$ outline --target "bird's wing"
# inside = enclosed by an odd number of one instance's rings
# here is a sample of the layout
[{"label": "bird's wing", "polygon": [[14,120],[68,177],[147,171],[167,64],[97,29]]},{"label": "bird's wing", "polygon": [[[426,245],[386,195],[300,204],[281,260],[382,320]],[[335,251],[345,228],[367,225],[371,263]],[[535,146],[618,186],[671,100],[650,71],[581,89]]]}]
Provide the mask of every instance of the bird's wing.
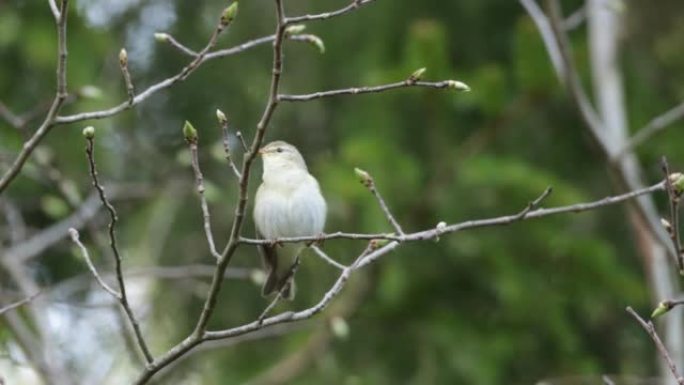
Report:
[{"label": "bird's wing", "polygon": [[262,287],[262,295],[266,296],[278,290],[279,286],[278,267],[278,263],[277,244],[262,244],[257,247],[262,258],[262,262],[267,274],[266,279]]}]

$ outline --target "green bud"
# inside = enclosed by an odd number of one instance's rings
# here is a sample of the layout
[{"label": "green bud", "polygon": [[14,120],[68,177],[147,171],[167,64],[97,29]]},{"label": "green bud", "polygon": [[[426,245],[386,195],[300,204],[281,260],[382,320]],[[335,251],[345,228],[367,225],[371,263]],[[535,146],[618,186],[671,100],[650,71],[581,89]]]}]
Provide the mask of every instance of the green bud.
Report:
[{"label": "green bud", "polygon": [[653,319],[662,315],[668,312],[672,309],[673,305],[672,305],[671,301],[661,301],[653,312],[652,311],[651,318]]},{"label": "green bud", "polygon": [[286,34],[289,35],[296,35],[301,33],[306,29],[306,25],[302,24],[295,24],[297,25],[292,25],[286,28]]},{"label": "green bud", "polygon": [[166,33],[157,32],[159,33],[154,33],[154,37],[156,41],[163,43],[168,41],[170,36]]},{"label": "green bud", "polygon": [[216,110],[216,115],[218,122],[222,125],[227,124],[228,122],[226,115],[219,109]]},{"label": "green bud", "polygon": [[411,82],[415,82],[421,80],[423,75],[426,71],[426,68],[424,67],[415,71],[410,75],[409,80]]},{"label": "green bud", "polygon": [[223,12],[220,19],[220,23],[224,26],[226,26],[235,19],[236,16],[238,11],[238,1],[234,1],[231,5],[226,8]]},{"label": "green bud", "polygon": [[89,139],[93,139],[95,134],[95,128],[92,126],[88,126],[83,129],[82,133],[85,138],[91,140]]},{"label": "green bud", "polygon": [[372,185],[373,184],[373,180],[369,173],[359,168],[354,168],[354,172],[357,177],[361,183],[368,187]]},{"label": "green bud", "polygon": [[472,89],[466,84],[462,82],[454,80],[448,80],[447,83],[447,87],[458,91],[468,92]]},{"label": "green bud", "polygon": [[128,62],[128,58],[126,49],[124,48],[122,48],[119,53],[119,62],[122,67],[127,66]]},{"label": "green bud", "polygon": [[386,245],[391,241],[388,239],[372,239],[369,243],[370,247],[372,250],[376,250]]},{"label": "green bud", "polygon": [[306,41],[313,45],[318,49],[321,54],[325,53],[325,46],[323,41],[318,36],[312,35],[307,35],[307,37]]},{"label": "green bud", "polygon": [[684,191],[684,174],[677,172],[678,173],[674,173],[670,174],[669,179],[674,191],[675,195],[681,195]]},{"label": "green bud", "polygon": [[186,142],[191,143],[196,143],[198,138],[198,135],[196,130],[193,126],[189,121],[185,121],[185,123],[183,127],[183,134],[186,141]]}]

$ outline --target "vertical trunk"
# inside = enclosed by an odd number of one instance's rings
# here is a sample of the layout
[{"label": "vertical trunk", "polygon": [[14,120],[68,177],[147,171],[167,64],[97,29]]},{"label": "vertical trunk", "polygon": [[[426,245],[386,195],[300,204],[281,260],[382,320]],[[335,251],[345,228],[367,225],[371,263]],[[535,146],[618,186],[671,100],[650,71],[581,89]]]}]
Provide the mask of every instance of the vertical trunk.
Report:
[{"label": "vertical trunk", "polygon": [[[626,142],[629,136],[622,74],[619,64],[619,36],[623,21],[623,12],[615,8],[615,2],[610,0],[587,0],[590,57],[596,106],[605,130],[606,146],[609,158],[613,157]],[[629,217],[638,245],[638,249],[642,255],[651,290],[654,306],[660,300],[674,297],[679,290],[675,276],[675,269],[667,255],[667,250],[649,230],[657,222],[659,217],[651,196],[644,196],[638,201],[645,215],[638,215],[634,209],[630,208]],[[682,319],[681,312],[673,312],[665,317],[664,330],[665,343],[676,363],[682,364]],[[635,189],[643,186],[640,167],[637,159],[632,152],[619,159],[616,167],[628,189]],[[674,384],[674,380],[661,359],[661,376]]]}]

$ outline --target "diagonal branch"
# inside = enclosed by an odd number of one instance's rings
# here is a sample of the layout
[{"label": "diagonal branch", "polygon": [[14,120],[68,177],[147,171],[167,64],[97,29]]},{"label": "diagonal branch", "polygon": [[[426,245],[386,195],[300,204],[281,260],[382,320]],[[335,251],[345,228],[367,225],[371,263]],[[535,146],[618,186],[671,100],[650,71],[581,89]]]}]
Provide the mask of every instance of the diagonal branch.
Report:
[{"label": "diagonal branch", "polygon": [[[203,180],[204,180],[199,163],[198,154],[198,141],[196,133],[193,127],[192,129],[195,134],[194,138],[190,138],[186,137],[189,146],[191,157],[191,163],[196,183],[196,188],[200,198],[201,209],[202,211],[204,228],[210,252],[218,261],[221,257],[216,248],[213,234],[211,228],[211,219],[207,201],[205,195],[205,188]],[[185,122],[186,126],[191,124],[189,122]]]},{"label": "diagonal branch", "polygon": [[0,194],[4,191],[19,173],[27,160],[43,138],[50,130],[53,127],[59,112],[67,97],[67,82],[66,78],[67,64],[67,51],[66,32],[68,9],[68,0],[62,0],[60,6],[59,15],[55,15],[56,17],[57,33],[58,37],[57,42],[58,50],[57,57],[56,94],[45,118],[41,125],[29,139],[23,145],[22,149],[10,167],[3,175],[0,179]]},{"label": "diagonal branch", "polygon": [[640,325],[649,335],[654,342],[661,355],[666,362],[675,379],[679,385],[684,385],[684,377],[681,376],[674,362],[661,339],[658,335],[652,322],[647,322],[640,317],[631,307],[627,307],[626,310]]},{"label": "diagonal branch", "polygon": [[30,302],[37,296],[41,293],[37,292],[19,301],[10,304],[0,308],[0,315],[9,311],[13,310],[26,304]]},{"label": "diagonal branch", "polygon": [[375,86],[371,86],[355,87],[344,89],[316,92],[309,94],[296,95],[282,94],[277,96],[280,101],[293,102],[300,102],[329,97],[343,95],[355,95],[367,93],[377,93],[401,88],[416,87],[420,87],[440,89],[453,89],[459,91],[470,91],[469,87],[465,84],[461,82],[453,80],[446,80],[437,82],[417,81],[412,81],[408,79],[404,81]]},{"label": "diagonal branch", "polygon": [[80,240],[78,231],[74,228],[70,228],[69,231],[72,241],[79,247],[88,267],[88,268],[98,283],[104,290],[110,294],[115,298],[120,301],[121,299],[121,295],[108,285],[102,278],[97,271],[90,257],[89,253],[87,249]]},{"label": "diagonal branch", "polygon": [[617,152],[614,158],[619,159],[636,148],[641,145],[654,136],[667,128],[673,123],[683,118],[684,116],[684,101],[678,105],[649,121],[645,126],[638,130],[636,134]]},{"label": "diagonal branch", "polygon": [[288,25],[311,21],[315,21],[324,20],[334,17],[346,14],[357,9],[361,6],[371,3],[376,0],[353,0],[350,4],[338,10],[317,14],[313,14],[287,18],[285,20],[285,24]]},{"label": "diagonal branch", "polygon": [[114,207],[109,201],[104,190],[99,181],[94,156],[94,144],[92,135],[86,135],[87,146],[86,151],[92,182],[98,193],[100,200],[107,210],[110,217],[110,222],[108,226],[108,231],[111,249],[115,259],[115,266],[116,276],[119,288],[119,300],[133,329],[138,344],[148,364],[152,362],[153,358],[145,341],[137,320],[129,304],[122,269],[122,258],[117,244],[117,240],[115,234],[115,227],[118,221],[118,217]]}]

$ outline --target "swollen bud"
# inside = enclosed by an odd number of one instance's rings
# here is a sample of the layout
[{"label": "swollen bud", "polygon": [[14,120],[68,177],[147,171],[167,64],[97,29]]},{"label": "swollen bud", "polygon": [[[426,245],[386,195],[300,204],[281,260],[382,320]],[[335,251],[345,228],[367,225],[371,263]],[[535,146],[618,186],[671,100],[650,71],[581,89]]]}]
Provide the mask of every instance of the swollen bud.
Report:
[{"label": "swollen bud", "polygon": [[306,25],[302,24],[296,24],[288,27],[287,27],[285,32],[287,36],[296,35],[301,33],[306,29]]},{"label": "swollen bud", "polygon": [[682,195],[683,192],[684,194],[684,174],[677,172],[678,173],[673,173],[669,175],[669,180],[673,188],[674,192],[676,196]]},{"label": "swollen bud", "polygon": [[448,80],[447,83],[447,87],[458,91],[468,92],[472,89],[466,84],[462,82],[454,80]]},{"label": "swollen bud", "polygon": [[198,138],[197,131],[189,121],[185,121],[185,123],[183,127],[183,134],[186,141],[186,142],[191,143],[196,143]]},{"label": "swollen bud", "polygon": [[669,221],[663,218],[660,219],[662,225],[668,233],[672,233],[672,227]]},{"label": "swollen bud", "polygon": [[231,5],[226,8],[223,12],[220,19],[220,23],[224,26],[226,26],[235,19],[236,16],[238,11],[238,1],[234,1]]},{"label": "swollen bud", "polygon": [[661,301],[653,312],[652,311],[651,318],[653,319],[662,315],[670,311],[673,307],[673,305],[671,301]]},{"label": "swollen bud", "polygon": [[[385,239],[372,239],[369,243],[370,249],[375,250],[376,250],[387,245],[390,241],[391,240]],[[395,234],[390,234],[393,235]]]},{"label": "swollen bud", "polygon": [[222,125],[224,125],[228,123],[228,121],[226,115],[219,109],[216,110],[216,115],[218,122]]},{"label": "swollen bud", "polygon": [[369,187],[373,185],[373,179],[369,173],[359,168],[354,168],[354,172],[356,176],[359,180],[364,186]]},{"label": "swollen bud", "polygon": [[423,74],[425,73],[426,69],[427,68],[423,67],[413,72],[410,76],[408,80],[409,80],[409,82],[413,83],[422,79]]},{"label": "swollen bud", "polygon": [[122,67],[123,67],[127,66],[128,62],[128,58],[126,49],[124,48],[122,48],[119,53],[119,62]]},{"label": "swollen bud", "polygon": [[157,32],[159,33],[154,33],[154,37],[156,41],[163,43],[168,41],[170,36],[166,33]]},{"label": "swollen bud", "polygon": [[89,140],[94,138],[95,132],[95,128],[92,126],[87,126],[82,130],[82,134],[85,138]]},{"label": "swollen bud", "polygon": [[301,38],[303,40],[317,48],[319,53],[325,53],[325,44],[323,44],[323,40],[319,37],[315,35],[302,35]]}]

